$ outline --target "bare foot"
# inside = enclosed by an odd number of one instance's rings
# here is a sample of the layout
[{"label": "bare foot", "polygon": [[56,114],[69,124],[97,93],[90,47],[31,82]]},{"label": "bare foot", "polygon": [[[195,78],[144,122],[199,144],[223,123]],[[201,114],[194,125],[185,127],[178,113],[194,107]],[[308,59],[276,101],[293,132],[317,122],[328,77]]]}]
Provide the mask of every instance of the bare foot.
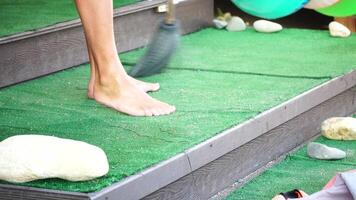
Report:
[{"label": "bare foot", "polygon": [[94,81],[94,91],[93,96],[96,101],[107,106],[116,110],[123,113],[134,116],[153,116],[166,115],[175,112],[175,107],[165,103],[157,100],[151,97],[139,88],[138,85],[134,84],[132,80],[127,79],[123,80],[115,77],[109,77],[110,80],[105,80],[105,83],[101,82]]},{"label": "bare foot", "polygon": [[[141,91],[146,92],[154,92],[159,90],[160,88],[160,87],[159,83],[150,83],[138,80],[130,76],[127,76],[129,81],[136,85]],[[88,84],[88,86],[87,95],[89,99],[94,99],[94,86],[95,78],[91,78]]]},{"label": "bare foot", "polygon": [[143,91],[146,92],[152,92],[157,91],[161,88],[160,87],[159,83],[150,83],[142,81],[141,81],[130,76],[128,76],[128,80],[135,84],[138,87]]}]

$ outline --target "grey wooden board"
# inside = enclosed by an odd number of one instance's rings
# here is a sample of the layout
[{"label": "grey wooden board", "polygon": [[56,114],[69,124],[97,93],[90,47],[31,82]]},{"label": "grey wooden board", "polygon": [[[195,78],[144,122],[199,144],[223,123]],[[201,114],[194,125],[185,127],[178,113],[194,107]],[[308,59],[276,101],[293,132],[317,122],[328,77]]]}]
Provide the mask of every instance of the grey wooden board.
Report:
[{"label": "grey wooden board", "polygon": [[[0,38],[0,87],[3,87],[31,79],[88,62],[88,58],[85,41],[81,25],[79,20],[72,21],[63,23],[35,31],[28,32],[3,38]],[[144,1],[140,3],[128,6],[115,10],[115,16],[114,20],[116,40],[119,52],[128,51],[146,45],[149,41],[151,36],[156,29],[156,26],[164,14],[155,12],[155,8],[165,2],[164,0],[154,0],[150,1]],[[189,33],[210,25],[214,16],[213,9],[213,0],[188,0],[177,5],[177,18],[181,20],[183,34]]]},{"label": "grey wooden board", "polygon": [[91,199],[100,200],[114,199],[117,200],[121,199],[126,200],[130,200],[139,199],[169,184],[174,180],[176,180],[190,173],[191,169],[187,157],[183,154],[179,154],[152,167],[132,177],[130,177],[126,180],[118,183],[106,188],[101,191],[97,193],[90,194]]},{"label": "grey wooden board", "polygon": [[0,184],[0,200],[89,200],[89,198],[86,194],[70,192],[57,191],[51,190],[32,188],[20,186],[16,186]]},{"label": "grey wooden board", "polygon": [[[81,25],[80,19],[74,19],[76,20],[67,21],[54,24],[47,27],[37,29],[23,32],[3,37],[0,37],[0,44],[3,44],[15,41],[29,38],[37,36],[46,34],[57,31],[75,27],[80,27]],[[132,4],[128,6],[124,6],[116,9],[114,9],[114,17],[117,17],[145,10],[152,8],[154,8],[166,2],[166,0],[143,0],[143,1]]]},{"label": "grey wooden board", "polygon": [[190,174],[167,186],[143,198],[147,200],[183,199],[192,200],[207,199],[227,187],[249,175],[251,173],[261,168],[271,161],[290,151],[316,135],[320,132],[320,125],[322,121],[330,117],[339,116],[348,116],[356,112],[356,86],[336,96],[300,115],[271,130],[264,134],[202,167],[194,171]]}]

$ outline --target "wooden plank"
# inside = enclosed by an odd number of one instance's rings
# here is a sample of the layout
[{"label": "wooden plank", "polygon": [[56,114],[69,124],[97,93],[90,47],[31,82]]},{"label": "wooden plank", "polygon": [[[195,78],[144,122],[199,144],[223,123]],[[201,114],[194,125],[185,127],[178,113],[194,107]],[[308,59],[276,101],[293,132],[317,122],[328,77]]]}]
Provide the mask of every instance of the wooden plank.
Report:
[{"label": "wooden plank", "polygon": [[[116,20],[114,23],[115,29],[115,34],[118,38],[117,43],[118,50],[122,52],[146,45],[148,44],[150,40],[152,35],[157,29],[158,24],[163,18],[163,14],[156,13],[154,9],[149,9],[151,10],[142,11],[138,13],[122,16],[120,20]],[[211,22],[213,18],[213,0],[191,0],[189,1],[184,1],[177,5],[176,11],[177,17],[180,21],[182,26],[182,33],[185,34],[196,31],[200,29],[211,25]]]},{"label": "wooden plank", "polygon": [[[348,116],[356,112],[356,86],[336,96],[281,125],[271,130],[259,137],[228,153],[206,165],[198,169],[191,174],[194,180],[193,188],[188,189],[184,187],[191,187],[191,185],[186,185],[183,178],[167,186],[144,198],[146,200],[155,199],[208,199],[218,192],[249,175],[251,173],[265,166],[268,162],[272,161],[318,134],[320,131],[320,125],[322,121],[330,117],[339,116]],[[185,191],[185,195],[171,191]],[[192,194],[187,194],[188,191]]]},{"label": "wooden plank", "polygon": [[193,174],[188,174],[177,181],[168,185],[168,186],[164,187],[164,189],[161,189],[143,198],[142,200],[184,200],[182,199],[196,200],[200,199],[197,194],[195,190]]},{"label": "wooden plank", "polygon": [[58,31],[29,39],[26,39],[0,45],[0,87],[2,87],[41,76],[70,67],[81,64],[87,60],[87,56],[84,37],[80,27],[76,27],[74,28]]},{"label": "wooden plank", "polygon": [[171,158],[156,165],[145,170],[140,173],[118,183],[106,188],[101,191],[95,193],[89,194],[92,200],[105,200],[109,199],[122,200],[133,200],[140,199],[153,192],[169,184],[174,180],[176,180],[190,173],[191,171],[188,159],[185,154],[181,153]]},{"label": "wooden plank", "polygon": [[[88,62],[85,40],[79,20],[75,20],[32,32],[29,32],[10,37],[2,38],[0,42],[0,88],[48,74]],[[124,7],[115,11],[114,25],[117,44],[119,52],[128,51],[146,45],[155,29],[158,22],[162,18],[164,14],[155,12],[154,6],[162,4],[163,0],[155,0],[151,1],[145,1],[141,4]],[[213,0],[188,0],[177,5],[177,11],[178,17],[181,21],[183,29],[183,34],[193,32],[210,24],[213,17]]]},{"label": "wooden plank", "polygon": [[[53,32],[70,28],[79,27],[81,26],[81,22],[80,19],[74,19],[76,20],[72,20],[64,22],[57,23],[54,25],[29,31],[27,31],[7,36],[3,37],[0,37],[0,44],[3,44],[23,39],[31,38],[32,37],[50,33]],[[115,9],[114,10],[114,18],[115,18],[129,14],[130,14],[153,8],[166,2],[166,0],[148,0],[139,2],[136,3],[131,5],[125,6]]]},{"label": "wooden plank", "polygon": [[32,188],[20,186],[16,186],[0,184],[0,200],[89,200],[89,198],[86,194],[70,192],[67,192],[51,190]]}]

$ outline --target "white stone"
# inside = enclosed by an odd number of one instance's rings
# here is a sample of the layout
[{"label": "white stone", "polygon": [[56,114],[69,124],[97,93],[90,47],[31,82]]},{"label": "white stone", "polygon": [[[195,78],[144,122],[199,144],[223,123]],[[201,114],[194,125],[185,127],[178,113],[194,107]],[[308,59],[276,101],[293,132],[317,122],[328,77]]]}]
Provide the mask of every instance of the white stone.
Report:
[{"label": "white stone", "polygon": [[280,24],[273,22],[265,20],[258,20],[253,23],[253,28],[254,26],[255,30],[259,32],[270,33],[281,31],[283,28]]},{"label": "white stone", "polygon": [[330,139],[339,140],[356,140],[356,119],[351,117],[333,117],[335,118],[330,118],[324,121],[321,126],[321,131],[322,135]]},{"label": "white stone", "polygon": [[329,24],[329,31],[331,36],[338,37],[347,37],[351,35],[351,32],[347,27],[340,23],[335,21],[334,21]]},{"label": "white stone", "polygon": [[109,167],[106,155],[103,150],[95,146],[79,141],[57,138],[57,137],[37,135],[20,135],[8,138],[0,142],[0,179],[5,181],[18,183],[27,182],[39,179],[52,178],[59,178],[71,181],[83,181],[93,179],[107,174]]},{"label": "white stone", "polygon": [[339,2],[341,0],[310,0],[304,7],[304,8],[313,9],[318,9],[328,7],[333,5]]},{"label": "white stone", "polygon": [[227,27],[225,28],[229,31],[242,31],[246,29],[246,25],[244,21],[239,17],[233,16],[230,21],[229,20]]},{"label": "white stone", "polygon": [[307,150],[308,156],[311,156],[309,157],[319,159],[326,160],[331,160],[342,159],[346,157],[346,153],[340,149],[329,147],[323,144],[313,142],[309,144],[308,143]]},{"label": "white stone", "polygon": [[225,21],[217,19],[214,19],[213,22],[216,28],[221,29],[226,27],[228,23]]},{"label": "white stone", "polygon": [[175,4],[179,4],[181,2],[187,1],[185,0],[173,0],[174,5]]}]

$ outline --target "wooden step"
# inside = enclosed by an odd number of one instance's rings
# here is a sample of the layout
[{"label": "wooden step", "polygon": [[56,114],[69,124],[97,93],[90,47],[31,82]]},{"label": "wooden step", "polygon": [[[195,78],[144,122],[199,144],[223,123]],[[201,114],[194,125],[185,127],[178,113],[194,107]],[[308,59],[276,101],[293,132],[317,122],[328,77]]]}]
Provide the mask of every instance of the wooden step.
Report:
[{"label": "wooden step", "polygon": [[[45,75],[75,66],[88,62],[87,50],[80,20],[79,19],[57,24],[49,27],[0,38],[0,88]],[[147,0],[135,4],[119,8],[114,11],[114,22],[116,41],[119,52],[123,52],[144,46],[149,42],[151,36],[154,32],[159,21],[163,18],[164,14],[156,12],[156,8],[160,5],[165,4],[166,0]],[[181,21],[183,34],[190,33],[211,25],[211,22],[214,16],[213,4],[213,0],[188,0],[179,3],[176,8],[177,18]]]},{"label": "wooden step", "polygon": [[268,163],[276,159],[316,136],[320,131],[320,123],[329,117],[340,116],[349,116],[356,112],[356,70],[326,82],[250,119],[215,136],[169,159],[94,193],[76,193],[33,188],[0,184],[0,200],[10,199],[25,200],[61,200],[65,199],[82,200],[135,200],[139,199],[152,200],[192,200],[207,199],[223,189],[244,178],[255,171],[261,169]]}]

